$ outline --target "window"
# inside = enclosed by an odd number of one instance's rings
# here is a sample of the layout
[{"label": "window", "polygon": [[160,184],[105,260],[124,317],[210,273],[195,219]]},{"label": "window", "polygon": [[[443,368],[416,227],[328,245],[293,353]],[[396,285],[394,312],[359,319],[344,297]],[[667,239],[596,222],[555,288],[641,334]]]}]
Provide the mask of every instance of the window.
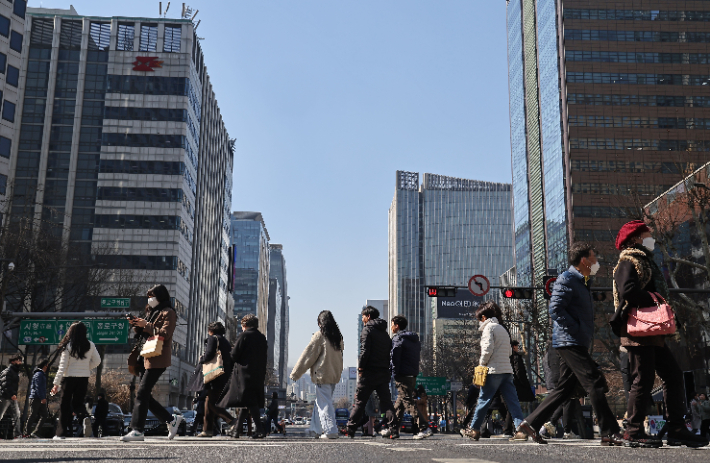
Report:
[{"label": "window", "polygon": [[21,18],[25,19],[25,15],[27,3],[26,0],[14,0],[14,6],[13,13]]},{"label": "window", "polygon": [[19,80],[19,69],[13,66],[9,65],[7,68],[7,72],[6,81],[7,83],[16,87],[18,86]]},{"label": "window", "polygon": [[88,50],[108,50],[110,41],[110,23],[100,23],[92,22],[90,25],[90,31],[89,33],[90,37],[88,45]]},{"label": "window", "polygon": [[158,32],[156,24],[142,24],[141,27],[140,46],[139,51],[157,51],[157,32]]},{"label": "window", "polygon": [[15,103],[12,103],[6,100],[5,100],[3,105],[2,112],[2,118],[11,122],[14,122],[15,118]]},{"label": "window", "polygon": [[116,45],[117,50],[126,51],[133,51],[133,46],[135,34],[135,28],[133,24],[118,24],[117,47]]},{"label": "window", "polygon": [[2,156],[6,158],[9,158],[11,153],[11,141],[8,137],[0,136],[0,156]]},{"label": "window", "polygon": [[181,26],[165,26],[164,47],[164,52],[168,52],[179,53],[181,44]]},{"label": "window", "polygon": [[[30,44],[31,48],[39,48],[52,49],[54,19],[43,19],[35,17],[32,22],[32,28],[30,38]],[[48,55],[46,59],[50,59]]]},{"label": "window", "polygon": [[0,35],[7,37],[9,37],[10,31],[10,19],[4,16],[0,15]]},{"label": "window", "polygon": [[6,193],[7,181],[8,177],[5,175],[0,174],[0,195],[5,195]]},{"label": "window", "polygon": [[4,74],[5,72],[7,60],[7,56],[5,54],[1,53],[0,54],[0,73]]},{"label": "window", "polygon": [[21,53],[22,49],[23,35],[15,31],[11,32],[10,44],[10,48],[19,53]]},{"label": "window", "polygon": [[60,49],[69,50],[80,50],[82,37],[82,21],[73,21],[63,20],[61,25],[60,34]]}]

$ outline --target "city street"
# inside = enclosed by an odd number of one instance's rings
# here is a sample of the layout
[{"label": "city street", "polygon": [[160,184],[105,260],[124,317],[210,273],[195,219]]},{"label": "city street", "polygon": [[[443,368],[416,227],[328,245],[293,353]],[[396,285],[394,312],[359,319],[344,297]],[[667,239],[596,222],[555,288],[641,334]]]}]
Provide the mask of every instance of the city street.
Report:
[{"label": "city street", "polygon": [[477,463],[498,462],[545,463],[578,461],[615,462],[681,461],[685,463],[706,462],[710,459],[710,447],[695,449],[665,447],[661,449],[630,449],[618,447],[601,447],[598,441],[573,441],[553,440],[546,446],[529,443],[510,443],[502,439],[485,439],[478,443],[452,435],[436,435],[423,441],[414,441],[408,435],[395,442],[378,437],[373,439],[362,438],[330,440],[326,441],[293,437],[288,438],[270,437],[264,440],[255,441],[245,438],[238,440],[223,438],[203,439],[187,437],[169,441],[165,438],[151,438],[139,443],[120,443],[117,438],[89,439],[68,439],[62,442],[43,440],[4,441],[0,445],[0,460],[17,462],[110,461],[169,461],[209,462],[230,461],[286,462],[388,462],[393,461],[451,463]]}]

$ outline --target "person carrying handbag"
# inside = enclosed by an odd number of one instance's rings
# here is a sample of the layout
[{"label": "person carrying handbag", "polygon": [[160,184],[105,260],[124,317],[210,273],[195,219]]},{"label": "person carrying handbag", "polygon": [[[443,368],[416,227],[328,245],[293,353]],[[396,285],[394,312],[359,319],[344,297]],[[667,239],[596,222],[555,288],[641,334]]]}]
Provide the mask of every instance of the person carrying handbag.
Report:
[{"label": "person carrying handbag", "polygon": [[145,339],[140,353],[143,358],[143,365],[145,369],[140,376],[140,383],[136,393],[136,399],[131,422],[131,431],[121,437],[120,441],[143,441],[146,417],[149,409],[159,420],[167,423],[169,433],[168,438],[173,439],[177,433],[180,425],[184,419],[181,415],[172,415],[159,403],[152,396],[152,390],[165,370],[171,366],[171,351],[172,339],[177,320],[177,315],[171,304],[171,299],[167,288],[163,285],[156,285],[147,292],[148,302],[146,309],[146,318],[129,318],[129,323],[134,327],[139,343]]},{"label": "person carrying handbag", "polygon": [[624,445],[628,447],[662,447],[662,440],[651,438],[644,433],[644,422],[656,375],[663,381],[664,399],[668,416],[668,445],[685,445],[689,447],[700,447],[708,445],[708,440],[687,430],[684,417],[685,413],[683,374],[665,341],[665,335],[632,336],[627,333],[631,311],[657,306],[653,294],[659,294],[664,300],[668,299],[668,287],[659,266],[655,262],[653,252],[655,245],[650,229],[643,221],[637,220],[623,225],[616,238],[616,248],[621,251],[618,263],[614,271],[614,291],[615,313],[610,322],[612,331],[621,338],[621,345],[628,351],[630,376],[634,379],[629,392],[627,408],[628,422],[624,436]]},{"label": "person carrying handbag", "polygon": [[[218,321],[208,324],[208,332],[209,336],[206,341],[205,352],[198,362],[203,368],[204,387],[206,392],[204,406],[203,431],[196,437],[212,437],[214,424],[216,415],[232,426],[236,425],[236,419],[224,408],[217,406],[223,395],[231,374],[233,364],[230,353],[232,346],[224,336],[226,330],[222,323]],[[218,360],[221,356],[221,367]]]}]

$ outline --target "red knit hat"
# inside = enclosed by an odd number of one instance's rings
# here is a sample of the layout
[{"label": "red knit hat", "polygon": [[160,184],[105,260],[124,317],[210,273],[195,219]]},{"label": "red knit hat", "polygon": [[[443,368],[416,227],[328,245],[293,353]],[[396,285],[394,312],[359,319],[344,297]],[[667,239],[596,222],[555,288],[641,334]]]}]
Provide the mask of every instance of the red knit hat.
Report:
[{"label": "red knit hat", "polygon": [[634,220],[623,225],[620,230],[617,236],[616,240],[615,245],[618,250],[621,250],[622,246],[626,243],[626,241],[635,236],[647,232],[651,232],[650,228],[641,220]]}]

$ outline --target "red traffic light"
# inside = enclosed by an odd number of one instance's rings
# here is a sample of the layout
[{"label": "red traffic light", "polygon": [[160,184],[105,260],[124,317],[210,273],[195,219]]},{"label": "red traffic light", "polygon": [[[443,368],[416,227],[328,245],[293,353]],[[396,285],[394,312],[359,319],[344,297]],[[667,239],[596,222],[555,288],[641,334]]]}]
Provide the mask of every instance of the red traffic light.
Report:
[{"label": "red traffic light", "polygon": [[507,298],[513,298],[514,294],[514,291],[511,289],[508,289],[504,290],[504,297]]},{"label": "red traffic light", "polygon": [[438,294],[438,288],[436,287],[429,287],[428,290],[428,296],[431,297],[436,297]]}]

